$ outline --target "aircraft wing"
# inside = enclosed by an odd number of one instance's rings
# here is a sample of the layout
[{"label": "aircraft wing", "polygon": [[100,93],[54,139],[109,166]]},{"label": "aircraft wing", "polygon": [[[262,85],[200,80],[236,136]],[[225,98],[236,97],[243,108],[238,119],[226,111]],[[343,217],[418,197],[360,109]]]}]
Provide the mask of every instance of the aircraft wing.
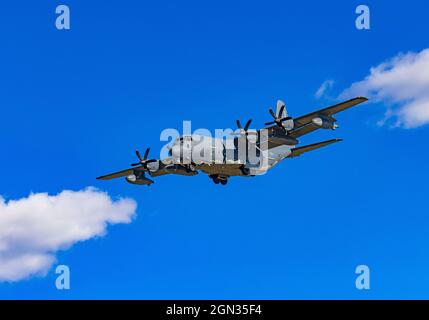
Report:
[{"label": "aircraft wing", "polygon": [[108,180],[121,177],[130,175],[134,173],[134,170],[136,170],[136,168],[131,168],[123,170],[117,172],[101,176],[100,176],[95,179],[102,180]]},{"label": "aircraft wing", "polygon": [[157,170],[151,171],[146,170],[141,167],[136,167],[123,170],[109,174],[97,177],[96,179],[101,180],[108,180],[121,177],[126,176],[133,174],[137,171],[141,170],[142,171],[148,172],[149,175],[153,177],[157,177],[162,175],[169,174],[168,169],[167,171],[168,165],[172,165],[173,161],[171,157],[170,157],[163,160],[161,166]]},{"label": "aircraft wing", "polygon": [[342,139],[333,139],[331,140],[330,140],[313,144],[300,147],[291,149],[292,154],[288,157],[290,158],[299,156],[304,153],[307,152],[332,144],[338,142],[342,141]]},{"label": "aircraft wing", "polygon": [[292,137],[297,138],[301,136],[309,133],[319,128],[312,123],[312,119],[318,116],[332,117],[332,115],[364,102],[368,100],[367,98],[363,97],[357,97],[330,107],[316,111],[300,117],[294,118],[294,122],[295,128],[290,134]]}]

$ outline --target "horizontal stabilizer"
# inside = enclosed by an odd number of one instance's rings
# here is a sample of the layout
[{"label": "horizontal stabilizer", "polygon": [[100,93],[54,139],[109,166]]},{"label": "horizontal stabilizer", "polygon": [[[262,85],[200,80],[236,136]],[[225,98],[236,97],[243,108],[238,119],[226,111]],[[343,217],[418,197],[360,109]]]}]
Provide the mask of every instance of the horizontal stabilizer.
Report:
[{"label": "horizontal stabilizer", "polygon": [[292,149],[291,151],[292,151],[291,155],[288,157],[295,157],[299,156],[304,153],[310,151],[315,150],[322,147],[338,142],[342,141],[342,139],[334,139],[322,142],[321,142]]}]

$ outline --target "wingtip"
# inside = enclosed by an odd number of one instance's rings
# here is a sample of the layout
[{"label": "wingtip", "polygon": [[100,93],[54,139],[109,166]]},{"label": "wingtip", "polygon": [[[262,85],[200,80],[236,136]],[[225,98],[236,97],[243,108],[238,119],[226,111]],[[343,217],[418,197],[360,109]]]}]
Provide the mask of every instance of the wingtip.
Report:
[{"label": "wingtip", "polygon": [[369,99],[367,97],[361,96],[359,96],[354,99],[364,100],[362,101],[368,101]]}]

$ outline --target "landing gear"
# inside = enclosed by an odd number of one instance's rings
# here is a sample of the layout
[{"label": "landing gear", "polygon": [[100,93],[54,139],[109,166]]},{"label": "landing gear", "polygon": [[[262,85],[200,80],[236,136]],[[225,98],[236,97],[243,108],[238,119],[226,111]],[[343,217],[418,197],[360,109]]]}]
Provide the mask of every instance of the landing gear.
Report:
[{"label": "landing gear", "polygon": [[191,163],[192,164],[190,164],[186,167],[186,171],[189,173],[197,171],[196,170],[195,165]]},{"label": "landing gear", "polygon": [[240,168],[241,172],[246,176],[250,175],[250,169],[245,167],[243,164]]},{"label": "landing gear", "polygon": [[210,177],[213,181],[215,184],[219,184],[226,185],[228,181],[228,177],[225,177],[217,175],[211,175]]}]

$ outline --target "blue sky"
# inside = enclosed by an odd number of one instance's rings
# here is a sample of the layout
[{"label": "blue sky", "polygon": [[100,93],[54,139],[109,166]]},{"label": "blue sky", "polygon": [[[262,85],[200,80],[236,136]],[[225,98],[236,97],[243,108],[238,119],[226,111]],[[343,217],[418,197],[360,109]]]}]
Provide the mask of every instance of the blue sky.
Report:
[{"label": "blue sky", "polygon": [[[234,128],[235,119],[254,119],[255,126],[271,120],[267,110],[279,98],[285,100],[290,114],[296,116],[336,103],[335,97],[352,84],[365,78],[370,68],[402,52],[419,52],[426,48],[428,5],[421,1],[364,1],[371,8],[371,30],[359,31],[355,27],[357,1],[303,1],[287,4],[283,1],[252,2],[248,1],[164,1],[156,3],[145,1],[67,1],[71,11],[71,30],[61,32],[55,28],[55,7],[63,2],[5,1],[0,4],[2,37],[0,91],[2,151],[0,193],[5,199],[21,199],[31,192],[56,194],[65,189],[80,190],[90,185],[108,192],[111,197],[132,197],[137,203],[137,214],[132,223],[110,226],[106,236],[80,242],[56,254],[57,261],[45,277],[34,277],[16,282],[0,282],[0,298],[73,299],[77,298],[164,299],[322,299],[429,298],[428,205],[428,125],[412,128],[377,126],[387,110],[384,101],[364,104],[337,116],[341,128],[334,132],[320,130],[300,139],[303,144],[343,137],[344,142],[283,162],[265,175],[251,179],[234,178],[225,187],[216,185],[203,173],[196,177],[160,176],[150,188],[130,185],[123,181],[96,181],[95,176],[124,168],[136,160],[134,150],[151,146],[154,157],[163,144],[158,137],[164,128],[181,128],[182,120],[191,120],[194,128]],[[71,291],[56,290],[54,269],[57,264],[67,264],[71,270]],[[361,291],[355,288],[355,267],[361,264],[369,265],[371,272],[371,290]],[[322,83],[330,78],[335,83],[319,100],[314,95]]]}]

